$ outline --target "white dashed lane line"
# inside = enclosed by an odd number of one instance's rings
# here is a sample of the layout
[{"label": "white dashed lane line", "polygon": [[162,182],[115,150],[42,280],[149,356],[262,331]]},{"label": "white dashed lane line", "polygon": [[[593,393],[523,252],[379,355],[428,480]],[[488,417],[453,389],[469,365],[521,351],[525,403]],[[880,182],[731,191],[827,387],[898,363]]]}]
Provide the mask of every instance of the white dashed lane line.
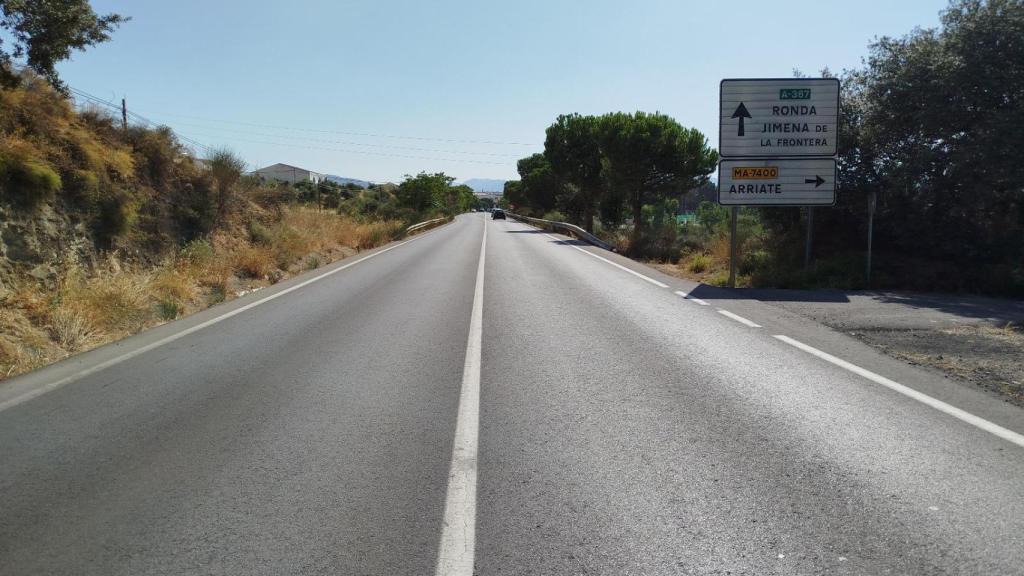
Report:
[{"label": "white dashed lane line", "polygon": [[693,297],[682,291],[677,291],[674,293],[685,299],[693,302],[698,304],[702,306],[710,306],[707,302],[701,299]]},{"label": "white dashed lane line", "polygon": [[[822,351],[784,335],[774,335],[773,337],[779,340],[896,392],[920,402],[1019,446],[1024,448],[1024,436],[1018,433],[1003,427],[951,405]],[[669,288],[665,284],[576,246],[571,246],[577,250],[607,263],[662,288]],[[717,309],[718,313],[751,328],[762,328],[762,326],[748,319],[723,309]],[[709,304],[682,291],[674,291],[676,295],[703,306],[708,306]],[[544,235],[559,242],[563,240],[549,234]]]},{"label": "white dashed lane line", "polygon": [[[920,402],[1019,446],[1024,448],[1024,436],[1018,433],[1003,427],[951,405],[822,351],[784,335],[773,335],[779,340],[896,392]],[[577,250],[607,263],[662,288],[669,288],[665,284],[576,246],[571,246]],[[723,309],[717,309],[718,313],[751,328],[762,328],[762,326],[748,319]],[[674,291],[675,295],[707,307],[709,304],[682,291]],[[559,242],[563,240],[549,234],[544,235]]]},{"label": "white dashed lane line", "polygon": [[750,320],[738,315],[723,309],[717,309],[718,313],[747,326],[754,328],[761,328],[762,326]]}]

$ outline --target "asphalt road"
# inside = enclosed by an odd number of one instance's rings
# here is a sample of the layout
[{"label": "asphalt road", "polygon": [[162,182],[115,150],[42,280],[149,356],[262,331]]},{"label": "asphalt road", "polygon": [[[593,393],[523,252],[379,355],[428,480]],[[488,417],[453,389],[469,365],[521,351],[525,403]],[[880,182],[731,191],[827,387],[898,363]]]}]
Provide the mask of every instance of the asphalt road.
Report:
[{"label": "asphalt road", "polygon": [[1024,412],[885,357],[853,340],[779,308],[743,300],[683,299],[694,287],[611,254],[510,222],[466,214],[453,223],[370,255],[361,255],[216,308],[0,385],[0,575],[281,574],[405,575],[454,574],[1024,574]]}]

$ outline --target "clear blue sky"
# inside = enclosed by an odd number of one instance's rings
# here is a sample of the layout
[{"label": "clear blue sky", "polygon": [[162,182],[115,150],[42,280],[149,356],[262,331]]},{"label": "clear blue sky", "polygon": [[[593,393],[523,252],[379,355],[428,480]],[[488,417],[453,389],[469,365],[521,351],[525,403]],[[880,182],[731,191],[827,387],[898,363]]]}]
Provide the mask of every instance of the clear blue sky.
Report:
[{"label": "clear blue sky", "polygon": [[259,0],[177,0],[170,2],[93,0],[97,12],[116,12],[133,17],[106,43],[59,66],[64,79],[74,87],[110,100],[127,97],[130,109],[207,145],[230,147],[253,166],[284,162],[323,172],[378,181],[397,180],[407,173],[443,171],[458,178],[516,178],[515,159],[542,149],[544,130],[560,112],[660,111],[704,132],[716,146],[718,82],[725,77],[789,77],[794,67],[812,75],[826,65],[834,71],[859,66],[874,36],[901,36],[916,27],[934,27],[947,0],[655,1],[595,0],[437,1],[333,0],[278,2]]}]

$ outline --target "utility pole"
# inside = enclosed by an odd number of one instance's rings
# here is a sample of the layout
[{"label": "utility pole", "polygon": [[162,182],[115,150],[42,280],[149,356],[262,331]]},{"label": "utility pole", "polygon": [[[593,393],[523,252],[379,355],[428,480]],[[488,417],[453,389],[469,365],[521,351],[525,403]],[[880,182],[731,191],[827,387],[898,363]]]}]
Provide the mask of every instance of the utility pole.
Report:
[{"label": "utility pole", "polygon": [[122,127],[125,132],[127,132],[128,126],[126,100],[125,98],[122,98]]},{"label": "utility pole", "polygon": [[730,237],[730,267],[729,280],[728,284],[730,288],[735,288],[736,284],[737,232],[738,206],[731,206]]}]

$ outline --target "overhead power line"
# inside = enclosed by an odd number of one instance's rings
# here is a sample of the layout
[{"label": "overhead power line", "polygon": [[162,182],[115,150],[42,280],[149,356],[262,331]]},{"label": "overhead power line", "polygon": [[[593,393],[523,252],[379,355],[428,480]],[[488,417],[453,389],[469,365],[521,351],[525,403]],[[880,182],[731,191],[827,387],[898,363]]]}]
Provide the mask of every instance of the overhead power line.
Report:
[{"label": "overhead power line", "polygon": [[500,158],[514,158],[518,159],[521,155],[515,154],[468,151],[417,147],[386,144],[365,143],[343,140],[335,140],[316,138],[305,136],[296,136],[280,134],[274,134],[228,128],[217,128],[184,122],[174,121],[174,126],[187,126],[201,129],[214,130],[221,132],[229,132],[254,136],[332,144],[366,147],[439,153],[493,157]]},{"label": "overhead power line", "polygon": [[346,149],[330,147],[305,145],[288,142],[278,142],[240,138],[232,136],[225,136],[206,134],[199,134],[200,136],[220,138],[240,142],[278,146],[285,148],[299,148],[368,155],[401,158],[430,160],[435,161],[507,166],[509,162],[502,162],[466,159],[462,158],[444,158],[428,156],[412,155]]},{"label": "overhead power line", "polygon": [[[264,138],[306,141],[350,146],[367,147],[490,157],[515,158],[519,155],[451,150],[321,139],[304,136],[294,136],[206,126],[184,122],[174,122],[178,124],[223,132],[232,132]],[[291,148],[300,148],[366,155],[461,163],[508,166],[508,162],[416,155],[298,144],[291,142],[256,140],[220,134],[197,134],[205,137]],[[323,130],[221,120],[186,115],[157,113],[149,115],[191,118],[209,122],[312,133],[341,134],[386,138],[461,143],[533,146],[525,143],[401,136],[332,130]],[[70,87],[72,93],[84,100],[119,112],[123,109],[116,103],[74,88]],[[216,149],[183,134],[169,126],[178,139],[208,153]],[[167,126],[132,111],[127,111],[126,115],[139,124],[149,127]]]},{"label": "overhead power line", "polygon": [[[105,106],[115,111],[122,112],[122,107],[118,104],[86,92],[73,87],[68,87],[72,94],[86,101],[96,105]],[[208,153],[213,152],[213,148],[175,131],[176,138]],[[148,127],[157,127],[159,124],[149,119],[131,111],[127,111],[127,115],[137,122]]]},{"label": "overhead power line", "polygon": [[148,112],[152,116],[185,118],[210,122],[282,130],[289,130],[307,132],[342,134],[356,136],[441,142],[498,145],[531,146],[539,146],[539,144],[518,142],[445,138],[396,135],[338,130],[333,130],[306,128],[245,122],[232,121],[188,115],[153,112]]}]

